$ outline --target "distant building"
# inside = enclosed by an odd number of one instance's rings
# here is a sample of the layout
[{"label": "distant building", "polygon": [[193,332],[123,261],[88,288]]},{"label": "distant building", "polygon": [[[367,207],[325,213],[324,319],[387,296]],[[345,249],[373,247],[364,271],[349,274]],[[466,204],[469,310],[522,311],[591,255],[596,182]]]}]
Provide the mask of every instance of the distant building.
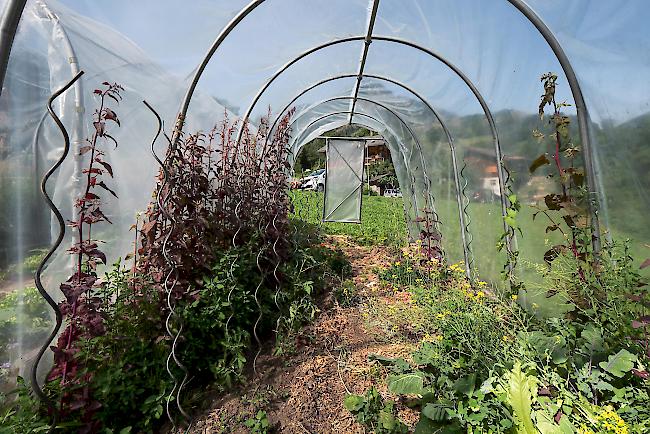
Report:
[{"label": "distant building", "polygon": [[[385,140],[378,138],[366,138],[366,148],[367,152],[366,157],[366,164],[378,163],[386,160],[390,160],[390,152],[386,144]],[[326,154],[326,146],[324,146],[318,150],[319,153]]]},{"label": "distant building", "polygon": [[[466,172],[471,173],[479,182],[480,190],[474,193],[475,199],[486,200],[491,197],[500,197],[501,195],[499,184],[498,171],[494,150],[475,147],[468,147],[465,149],[464,160],[472,170]],[[515,170],[520,171],[526,164],[525,158],[520,156],[505,156],[504,159],[510,170]]]}]

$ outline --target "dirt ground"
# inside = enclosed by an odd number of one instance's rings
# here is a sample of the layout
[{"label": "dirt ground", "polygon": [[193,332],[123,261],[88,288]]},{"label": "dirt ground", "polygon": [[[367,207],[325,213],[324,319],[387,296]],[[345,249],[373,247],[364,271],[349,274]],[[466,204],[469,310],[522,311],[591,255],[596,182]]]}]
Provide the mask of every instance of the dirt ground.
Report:
[{"label": "dirt ground", "polygon": [[[380,366],[368,363],[368,355],[373,354],[394,357],[406,356],[413,349],[409,345],[388,342],[377,330],[368,329],[363,317],[364,303],[348,308],[339,307],[330,293],[319,306],[321,312],[316,321],[302,331],[296,339],[296,352],[290,355],[272,356],[272,348],[266,348],[258,358],[256,374],[251,373],[247,383],[226,395],[218,397],[204,414],[196,420],[190,433],[247,433],[251,431],[243,424],[260,410],[265,411],[274,433],[364,433],[363,429],[342,404],[347,393],[362,394],[373,385],[383,394],[387,392],[382,382],[384,374]],[[329,242],[334,243],[346,253],[352,265],[354,283],[358,294],[365,298],[382,296],[376,268],[389,265],[390,255],[387,249],[382,247],[361,247],[348,242],[344,237],[332,237]],[[406,409],[399,413],[401,420],[415,424],[417,417],[416,413]]]}]

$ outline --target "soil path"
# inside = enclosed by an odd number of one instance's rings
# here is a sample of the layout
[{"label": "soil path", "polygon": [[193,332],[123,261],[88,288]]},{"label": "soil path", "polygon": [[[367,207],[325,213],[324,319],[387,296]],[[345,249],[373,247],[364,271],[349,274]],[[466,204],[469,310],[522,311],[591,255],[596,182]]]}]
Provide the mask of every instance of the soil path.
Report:
[{"label": "soil path", "polygon": [[[364,321],[364,301],[357,306],[342,308],[329,293],[320,307],[321,312],[315,322],[304,329],[296,339],[296,352],[290,355],[274,356],[271,348],[265,349],[257,361],[257,375],[251,375],[246,384],[228,394],[217,399],[210,405],[211,409],[195,422],[192,433],[247,433],[251,430],[245,426],[245,420],[255,416],[259,410],[265,411],[274,433],[364,433],[363,429],[343,406],[343,401],[347,393],[362,394],[373,384],[382,392],[382,373],[367,362],[369,353],[393,357],[408,354],[412,348],[406,345],[387,342],[381,334],[369,328]],[[352,266],[352,279],[360,296],[367,300],[372,297],[380,297],[380,283],[376,271],[379,266],[388,266],[391,256],[385,247],[362,247],[351,243],[344,237],[330,237],[328,242],[335,245],[345,252]],[[412,419],[416,415],[400,414],[403,419]]]}]

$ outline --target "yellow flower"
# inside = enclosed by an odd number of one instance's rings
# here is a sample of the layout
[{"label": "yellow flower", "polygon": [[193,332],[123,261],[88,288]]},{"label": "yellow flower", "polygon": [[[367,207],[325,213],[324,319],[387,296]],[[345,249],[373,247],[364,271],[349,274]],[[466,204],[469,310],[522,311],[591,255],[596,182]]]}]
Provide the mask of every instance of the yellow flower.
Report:
[{"label": "yellow flower", "polygon": [[483,281],[478,281],[477,284],[479,287],[485,287],[487,284],[487,282]]},{"label": "yellow flower", "polygon": [[518,295],[514,294],[510,296],[510,298],[515,301],[518,299]]},{"label": "yellow flower", "polygon": [[413,271],[413,268],[412,267],[408,267],[407,270],[409,272]]},{"label": "yellow flower", "polygon": [[391,278],[392,277],[394,279],[396,279],[398,276],[396,274],[392,274]]},{"label": "yellow flower", "polygon": [[398,261],[397,263],[396,261],[394,265],[396,266],[400,266],[401,264],[402,263]]}]

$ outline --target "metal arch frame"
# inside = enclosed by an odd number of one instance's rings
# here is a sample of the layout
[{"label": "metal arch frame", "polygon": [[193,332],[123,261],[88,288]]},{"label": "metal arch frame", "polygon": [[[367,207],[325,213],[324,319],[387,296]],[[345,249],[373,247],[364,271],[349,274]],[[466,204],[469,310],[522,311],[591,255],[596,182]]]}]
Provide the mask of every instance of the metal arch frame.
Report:
[{"label": "metal arch frame", "polygon": [[348,122],[351,126],[361,83],[370,46],[372,42],[372,36],[380,0],[369,0],[372,2],[372,6],[369,17],[366,35],[360,60],[357,77],[354,88],[352,92],[352,96],[353,98],[350,104],[350,113]]},{"label": "metal arch frame", "polygon": [[584,150],[584,160],[586,172],[586,181],[589,197],[588,201],[592,234],[592,245],[595,257],[599,259],[601,247],[600,228],[598,213],[603,192],[597,188],[598,178],[593,159],[595,155],[591,143],[590,119],[587,107],[578,78],[569,59],[555,35],[538,14],[523,0],[506,0],[523,14],[539,32],[550,47],[560,64],[567,79],[576,107],[580,139]]},{"label": "metal arch frame", "polygon": [[[464,208],[462,200],[462,194],[460,185],[460,177],[457,165],[457,159],[455,146],[453,138],[446,124],[436,110],[428,101],[412,88],[401,82],[391,78],[378,75],[364,73],[362,77],[385,81],[391,83],[402,88],[417,98],[429,109],[440,124],[447,139],[450,149],[452,160],[452,167],[454,178],[455,190],[459,215],[459,220],[461,227],[461,240],[463,244],[463,250],[466,267],[466,274],[469,276],[471,272],[470,249],[467,239],[467,228],[465,222]],[[357,74],[343,74],[322,80],[306,88],[295,96],[277,115],[270,127],[267,139],[284,113],[301,97],[318,86],[340,79],[357,77]]]},{"label": "metal arch frame", "polygon": [[[523,0],[506,0],[514,7],[534,26],[545,40],[558,60],[568,81],[576,106],[581,142],[585,150],[585,165],[587,172],[586,181],[590,196],[589,209],[591,217],[592,237],[592,243],[596,256],[600,250],[600,232],[598,218],[598,197],[602,196],[602,192],[597,190],[597,174],[594,167],[593,156],[593,149],[591,145],[591,134],[589,128],[589,115],[579,81],[569,59],[556,36],[540,16]],[[172,145],[173,147],[180,134],[189,105],[197,84],[207,65],[216,51],[233,29],[250,13],[266,0],[254,0],[242,10],[224,27],[210,47],[194,75],[184,98],[173,137]],[[5,8],[0,26],[0,94],[3,86],[7,66],[13,42],[26,0],[10,0]]]},{"label": "metal arch frame", "polygon": [[[500,199],[502,216],[506,215],[509,204],[506,196],[505,177],[502,162],[502,156],[496,123],[489,107],[483,96],[471,80],[456,66],[438,53],[410,41],[392,37],[382,36],[372,36],[373,40],[389,42],[414,48],[438,60],[454,72],[463,81],[473,94],[481,106],[490,128],[494,145],[500,193]],[[278,77],[294,64],[311,54],[331,46],[349,42],[365,40],[366,36],[353,36],[330,41],[311,48],[303,52],[280,67],[260,89],[249,106],[242,118],[242,122],[239,129],[236,142],[240,143],[243,133],[245,124],[248,120],[255,106],[259,101],[264,93]],[[502,223],[504,232],[506,236],[506,246],[509,259],[513,251],[513,241],[514,237],[504,219]]]},{"label": "metal arch frame", "polygon": [[253,0],[233,18],[228,23],[219,34],[211,46],[196,70],[196,71],[185,95],[172,136],[171,146],[175,147],[176,143],[180,136],[191,99],[196,89],[199,80],[204,71],[215,52],[235,27],[249,14],[267,0]]},{"label": "metal arch frame", "polygon": [[[390,113],[397,118],[403,127],[407,129],[413,140],[419,152],[420,160],[422,165],[423,175],[426,187],[429,204],[436,215],[434,197],[431,193],[430,187],[431,181],[428,175],[427,167],[420,142],[417,136],[410,126],[402,118],[399,114],[387,106],[374,100],[363,97],[355,96],[347,96],[335,97],[324,100],[314,104],[307,108],[294,118],[289,127],[290,127],[301,117],[318,106],[329,102],[343,100],[361,101],[377,105]],[[439,232],[439,218],[436,218],[434,222],[435,227]],[[415,195],[414,196],[416,209],[419,209]],[[409,156],[409,162],[412,155],[413,151],[411,148]],[[405,163],[408,170],[408,163],[405,159]],[[352,109],[350,110],[353,114]]]},{"label": "metal arch frame", "polygon": [[[564,52],[556,36],[539,15],[522,0],[506,0],[521,13],[525,16],[528,21],[535,27],[548,44],[559,62],[567,79],[575,102],[578,115],[579,133],[581,141],[585,150],[585,164],[587,172],[587,185],[592,198],[589,202],[589,210],[591,215],[592,237],[592,242],[595,254],[600,252],[600,233],[598,219],[598,200],[594,201],[593,196],[601,196],[602,192],[595,189],[597,184],[596,175],[592,159],[593,155],[589,127],[589,116],[580,85],[574,70],[568,57]],[[205,68],[214,54],[228,34],[251,12],[266,0],[254,0],[232,19],[220,33],[211,46],[193,77],[182,104],[173,138],[178,139],[192,97],[198,82]],[[1,53],[8,58],[9,53]],[[500,160],[498,166],[502,170]],[[175,145],[175,139],[171,146]]]},{"label": "metal arch frame", "polygon": [[19,23],[26,4],[27,0],[9,0],[4,8],[0,25],[0,95],[1,97],[9,61],[10,54]]},{"label": "metal arch frame", "polygon": [[[342,114],[349,115],[350,111],[348,110],[346,111],[339,111],[326,114],[314,120],[304,127],[297,137],[302,137],[305,131],[318,122],[329,117]],[[355,112],[354,115],[368,118],[374,121],[380,125],[385,125],[385,123],[374,117],[370,115],[363,113]],[[387,128],[397,140],[397,135],[388,126]],[[404,156],[403,147],[400,147],[399,150],[403,158]],[[408,216],[408,212],[405,205],[404,207],[405,216]],[[413,205],[412,201],[409,201],[409,210]],[[296,155],[302,147],[303,146],[299,146]],[[366,125],[368,128],[374,128],[369,125]],[[347,119],[342,125],[348,122]],[[296,143],[300,141],[297,138]],[[412,187],[411,189],[413,192],[414,190]]]}]

